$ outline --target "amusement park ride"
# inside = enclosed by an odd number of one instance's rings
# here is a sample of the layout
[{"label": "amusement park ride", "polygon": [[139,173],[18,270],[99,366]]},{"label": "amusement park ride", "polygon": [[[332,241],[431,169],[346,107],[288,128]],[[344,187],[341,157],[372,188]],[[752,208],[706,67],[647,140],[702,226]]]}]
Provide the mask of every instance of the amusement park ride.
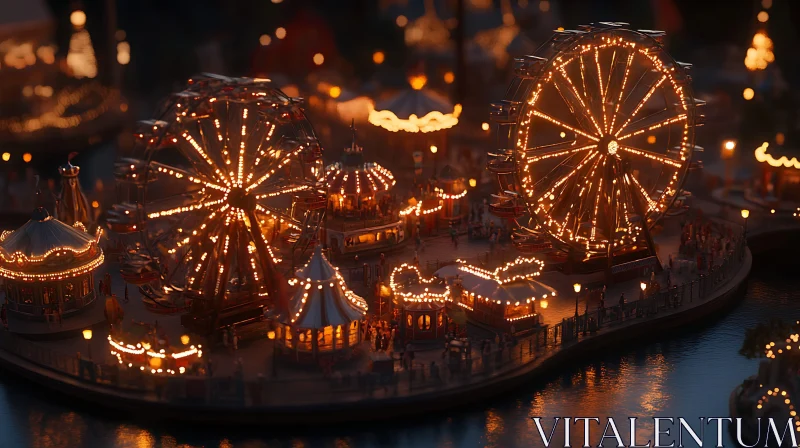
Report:
[{"label": "amusement park ride", "polygon": [[297,100],[272,87],[269,80],[203,75],[190,80],[185,90],[171,96],[163,105],[157,119],[139,123],[137,153],[116,163],[115,171],[122,199],[109,213],[109,227],[127,251],[123,260],[122,274],[129,283],[147,284],[140,288],[150,309],[167,313],[190,310],[182,318],[183,325],[195,333],[208,334],[221,327],[261,317],[265,303],[279,304],[285,275],[309,258],[323,220],[326,203],[321,147]]},{"label": "amusement park ride", "polygon": [[514,225],[513,242],[521,252],[547,253],[551,260],[566,261],[573,271],[606,271],[609,279],[622,271],[652,265],[659,268],[651,231],[663,216],[681,211],[689,194],[681,189],[689,171],[701,167],[692,161],[692,154],[703,150],[694,144],[695,127],[701,125],[703,117],[697,109],[705,103],[692,97],[688,64],[675,61],[662,47],[663,31],[627,30],[624,23],[600,23],[559,32],[534,55],[515,60],[515,77],[503,102],[492,104],[491,116],[498,127],[499,150],[489,156],[488,169],[497,175],[501,192],[495,195],[489,209],[497,216],[508,219]]}]

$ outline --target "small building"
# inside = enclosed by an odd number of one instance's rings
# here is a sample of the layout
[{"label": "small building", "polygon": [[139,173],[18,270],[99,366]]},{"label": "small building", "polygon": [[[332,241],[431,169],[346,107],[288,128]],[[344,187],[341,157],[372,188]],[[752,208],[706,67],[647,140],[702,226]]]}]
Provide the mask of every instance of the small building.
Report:
[{"label": "small building", "polygon": [[516,331],[528,329],[538,325],[540,320],[535,304],[535,299],[545,299],[556,294],[554,289],[532,279],[540,275],[544,263],[534,258],[520,258],[492,271],[461,262],[445,266],[436,271],[435,275],[446,280],[450,288],[453,306],[459,306],[465,309],[469,320],[508,332],[513,325]]},{"label": "small building", "polygon": [[34,211],[30,220],[16,231],[3,233],[0,237],[0,277],[4,278],[5,292],[9,311],[35,319],[44,319],[45,311],[60,311],[65,318],[70,314],[88,306],[95,300],[94,273],[104,262],[104,255],[98,244],[100,230],[94,237],[78,227],[70,226],[50,216],[44,208],[39,207]]},{"label": "small building", "polygon": [[449,165],[446,165],[438,175],[435,190],[436,194],[442,201],[442,206],[439,216],[440,220],[439,225],[443,227],[460,224],[467,217],[469,210],[466,200],[467,189],[465,179],[459,174],[457,170]]},{"label": "small building", "polygon": [[353,140],[350,147],[346,148],[340,162],[330,165],[326,169],[326,183],[328,187],[328,211],[326,223],[326,242],[335,255],[350,254],[391,249],[406,239],[405,216],[400,216],[390,192],[396,182],[391,172],[377,163],[365,162],[362,147],[357,144],[354,127],[353,132]]},{"label": "small building", "polygon": [[317,245],[311,259],[305,267],[297,271],[294,279],[290,280],[289,284],[297,289],[289,304],[289,314],[285,320],[276,327],[276,342],[280,351],[285,354],[292,354],[299,360],[315,360],[324,355],[336,355],[349,356],[351,350],[363,340],[362,323],[368,308],[366,301],[348,289],[341,275],[323,255],[321,246]]},{"label": "small building", "polygon": [[446,305],[451,299],[450,287],[441,279],[436,278],[424,279],[415,265],[402,264],[392,271],[389,284],[394,296],[393,304],[401,333],[406,341],[413,341],[443,339],[451,327],[447,313]]}]

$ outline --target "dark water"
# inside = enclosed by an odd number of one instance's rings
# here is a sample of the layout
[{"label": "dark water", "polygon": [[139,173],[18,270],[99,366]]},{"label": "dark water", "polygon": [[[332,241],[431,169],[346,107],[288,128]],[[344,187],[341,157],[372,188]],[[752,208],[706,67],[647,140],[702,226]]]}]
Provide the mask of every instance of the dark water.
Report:
[{"label": "dark water", "polygon": [[[561,374],[541,379],[539,383],[490,403],[445,414],[424,415],[418,419],[389,424],[357,424],[335,428],[308,427],[294,430],[213,428],[162,427],[156,423],[131,423],[95,409],[88,409],[60,398],[49,399],[46,393],[19,379],[0,376],[0,447],[143,447],[162,446],[209,447],[259,447],[263,446],[324,447],[523,447],[542,446],[530,416],[612,416],[625,423],[627,417],[680,416],[693,419],[700,416],[728,416],[728,395],[744,378],[756,372],[758,361],[745,359],[737,353],[742,341],[744,329],[766,319],[779,316],[792,319],[798,316],[797,291],[800,281],[789,265],[775,261],[779,254],[757,260],[744,300],[714,321],[684,331],[682,336],[674,336],[646,344],[634,342],[565,369]],[[716,429],[711,425],[706,431],[707,445],[713,446]],[[640,428],[640,443],[652,437],[652,429]],[[573,432],[573,445],[579,446],[583,436]],[[627,435],[628,430],[620,425],[620,431]],[[726,432],[726,446],[732,446]]]}]

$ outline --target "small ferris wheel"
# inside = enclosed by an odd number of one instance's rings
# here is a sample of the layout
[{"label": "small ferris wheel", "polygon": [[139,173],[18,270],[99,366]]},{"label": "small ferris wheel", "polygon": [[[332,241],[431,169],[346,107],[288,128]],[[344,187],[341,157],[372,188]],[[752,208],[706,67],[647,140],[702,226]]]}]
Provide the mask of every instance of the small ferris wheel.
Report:
[{"label": "small ferris wheel", "polygon": [[326,204],[321,147],[300,105],[272,86],[268,80],[207,75],[193,78],[184,90],[171,96],[164,104],[157,120],[139,122],[137,151],[133,157],[120,160],[114,170],[118,182],[135,186],[135,203],[116,204],[109,222],[112,231],[140,235],[142,254],[133,254],[126,267],[135,278],[135,268],[156,256],[160,260],[158,272],[164,293],[186,293],[195,300],[195,305],[217,310],[238,303],[269,298],[274,302],[282,274],[307,259],[317,240]]},{"label": "small ferris wheel", "polygon": [[675,61],[662,47],[663,31],[628,30],[623,23],[602,23],[559,32],[533,55],[515,61],[515,77],[504,101],[493,105],[492,117],[499,126],[500,150],[491,155],[487,168],[498,176],[501,190],[490,206],[494,214],[516,221],[514,241],[521,250],[532,247],[576,253],[584,259],[607,257],[609,261],[624,254],[646,251],[655,256],[650,230],[678,198],[688,171],[696,167],[691,161],[693,152],[702,150],[694,145],[694,133],[702,118],[697,109],[704,102],[694,99],[690,85],[689,65]]}]

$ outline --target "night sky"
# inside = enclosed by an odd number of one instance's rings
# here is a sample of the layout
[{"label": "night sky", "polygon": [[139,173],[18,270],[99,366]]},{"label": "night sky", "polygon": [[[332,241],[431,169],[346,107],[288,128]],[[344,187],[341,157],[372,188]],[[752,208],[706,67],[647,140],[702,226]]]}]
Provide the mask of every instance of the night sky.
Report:
[{"label": "night sky", "polygon": [[[290,22],[302,11],[309,11],[327,23],[339,54],[353,65],[352,70],[356,76],[366,77],[371,69],[369,55],[377,47],[389,52],[403,53],[402,32],[389,18],[378,18],[378,0],[285,0],[277,5],[267,0],[117,0],[118,28],[126,30],[132,49],[132,61],[126,81],[127,88],[147,91],[157,86],[169,89],[193,73],[196,59],[194,46],[213,39],[221,41],[228,69],[235,74],[251,74],[253,51],[258,48],[258,37]],[[554,7],[561,11],[564,26],[568,28],[584,23],[602,21],[622,21],[630,23],[633,28],[654,28],[676,24],[663,11],[678,12],[677,30],[670,30],[670,51],[680,59],[687,60],[698,46],[732,43],[745,48],[758,24],[755,17],[760,8],[760,0],[551,0]],[[800,2],[792,0],[773,0],[768,31],[775,44],[776,59],[790,82],[799,78],[796,44],[799,40],[794,24],[800,21]],[[68,15],[73,8],[84,8],[89,16],[88,27],[92,34],[101,68],[106,55],[113,55],[114,41],[101,38],[108,35],[104,19],[105,9],[110,2],[98,0],[79,2],[48,0],[58,23],[58,44],[62,52],[67,49],[70,30]],[[442,5],[454,0],[439,0]]]}]

